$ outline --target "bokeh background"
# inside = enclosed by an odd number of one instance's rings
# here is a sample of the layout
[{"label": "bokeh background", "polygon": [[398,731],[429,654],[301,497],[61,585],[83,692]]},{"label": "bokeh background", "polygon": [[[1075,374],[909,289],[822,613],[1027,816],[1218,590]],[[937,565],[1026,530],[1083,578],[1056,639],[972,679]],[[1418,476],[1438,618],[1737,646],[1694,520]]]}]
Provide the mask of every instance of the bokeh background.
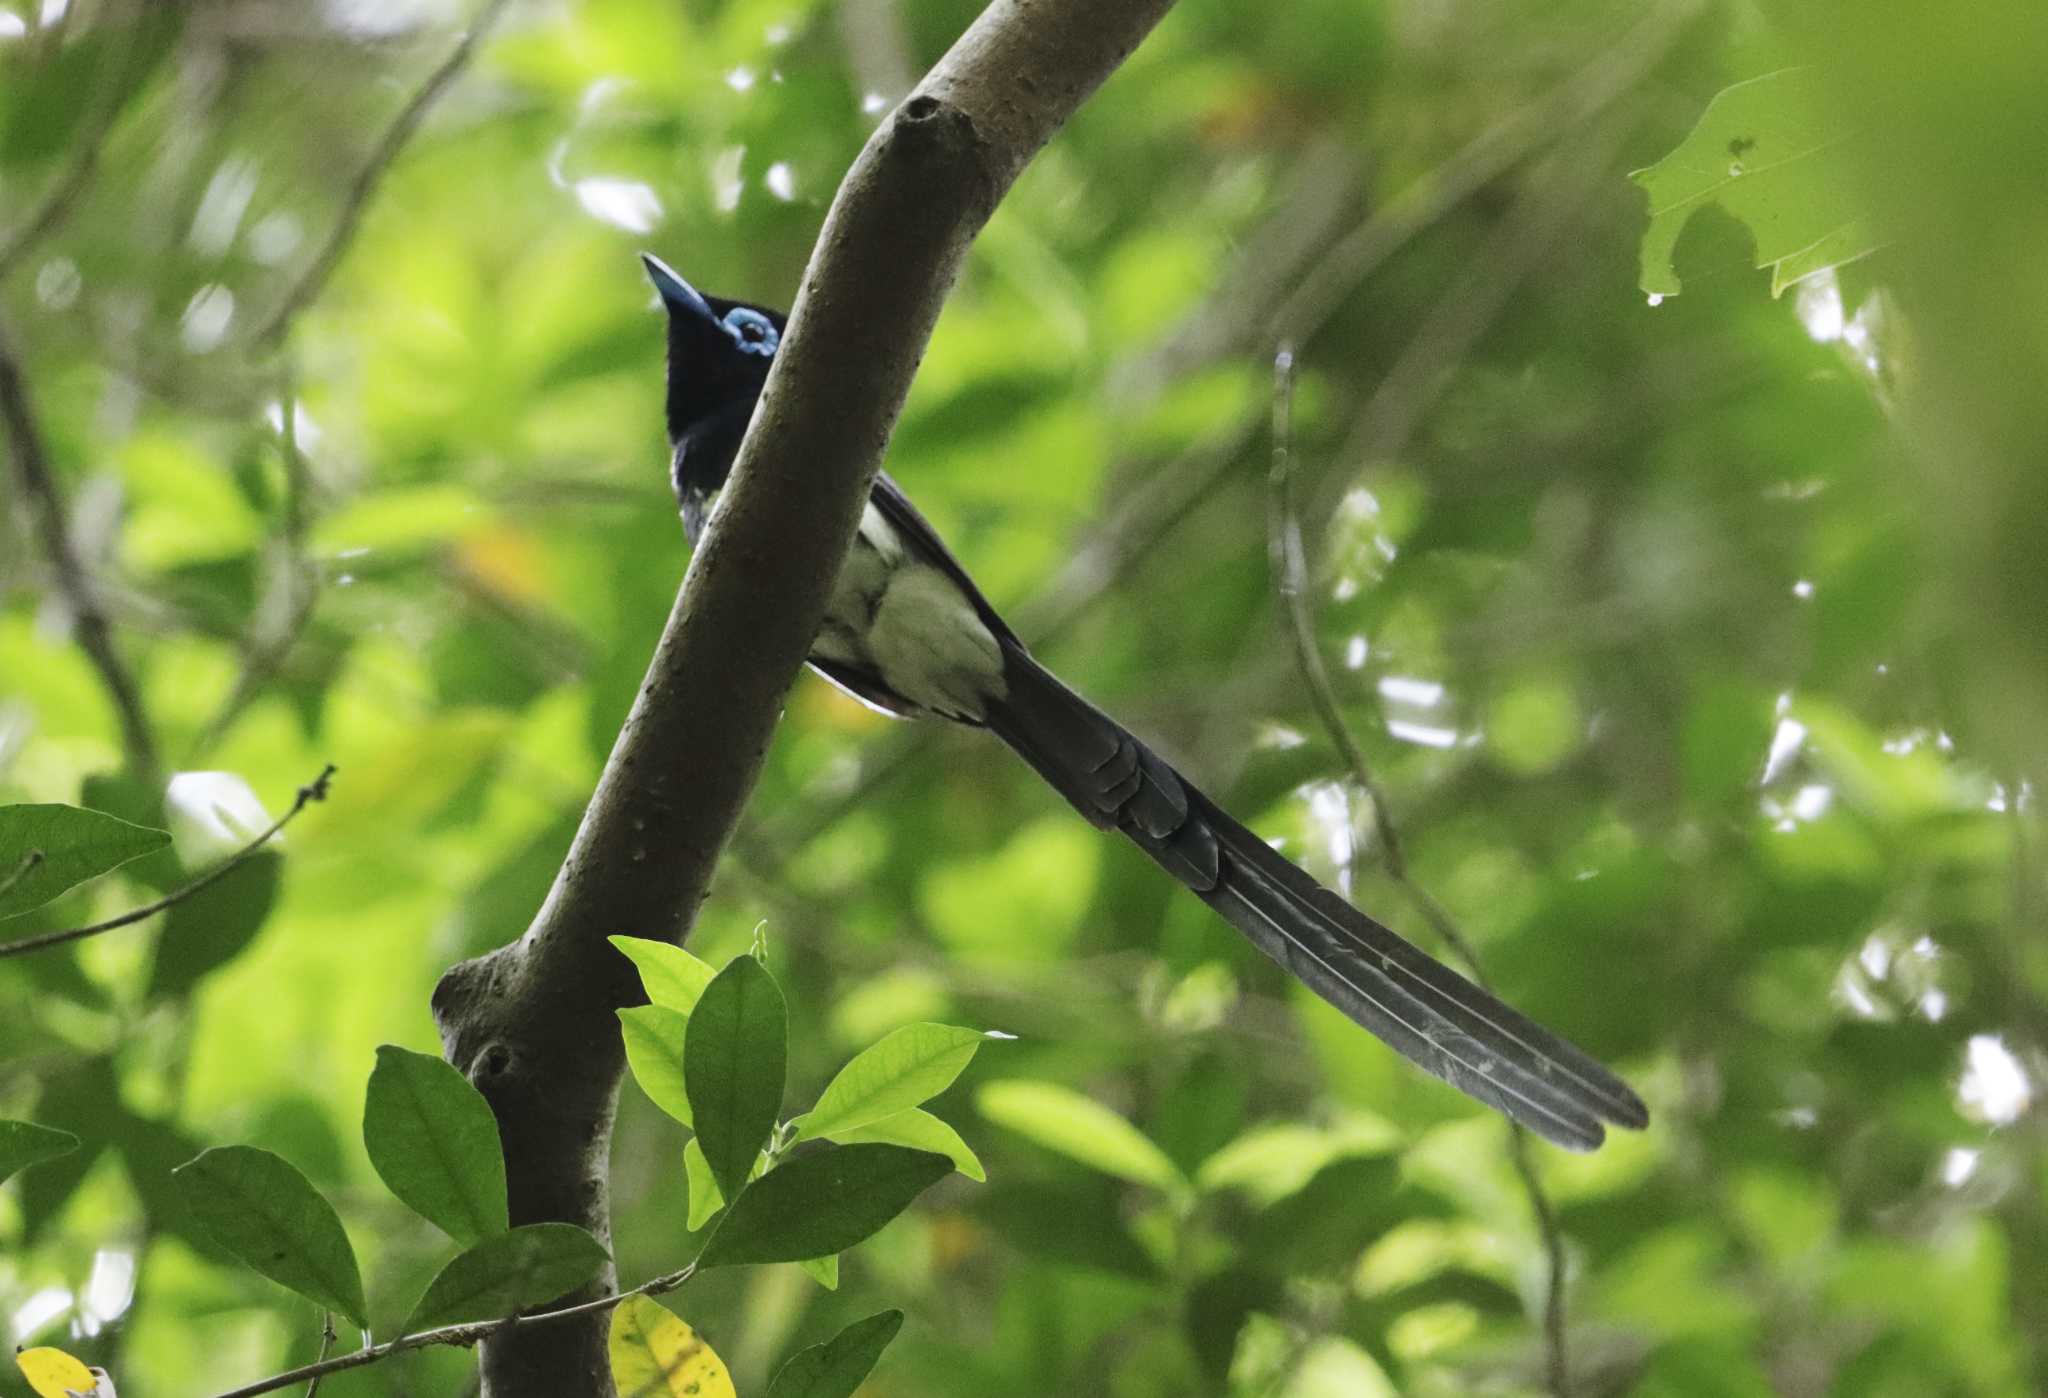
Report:
[{"label": "bokeh background", "polygon": [[[805,677],[691,948],[717,962],[762,938],[792,1002],[792,1112],[853,1052],[899,1023],[931,1018],[1008,1031],[938,1105],[988,1163],[988,1184],[955,1178],[847,1260],[835,1293],[788,1266],[708,1276],[670,1299],[758,1394],[783,1355],[887,1304],[910,1320],[866,1392],[877,1398],[1542,1393],[1549,1261],[1535,1200],[1556,1214],[1576,1393],[2014,1396],[2048,1389],[2048,1170],[2036,1097],[2048,1043],[2040,810],[2048,577],[2039,560],[2048,312],[2041,14],[2017,4],[1949,22],[1934,7],[1420,0],[1185,1],[1030,170],[981,237],[917,381],[888,463],[1045,658],[1321,877],[1429,946],[1448,921],[1510,999],[1624,1069],[1653,1105],[1655,1125],[1582,1159],[1537,1146],[1519,1175],[1503,1123],[1417,1074],[1283,978],[1133,852],[1095,833],[981,735],[892,725]],[[342,1204],[383,1325],[402,1317],[447,1249],[379,1188],[360,1147],[361,1094],[379,1042],[434,1049],[427,994],[446,965],[517,935],[545,889],[632,695],[687,559],[665,480],[660,321],[633,254],[651,248],[709,291],[786,305],[836,182],[880,117],[974,16],[963,0],[0,0],[0,325],[30,393],[72,544],[137,695],[124,724],[14,470],[0,495],[0,800],[86,803],[178,830],[178,849],[0,929],[9,938],[126,907],[180,880],[332,760],[337,786],[268,859],[166,920],[0,966],[0,1113],[72,1128],[88,1146],[0,1190],[0,1318],[10,1343],[57,1342],[113,1371],[126,1398],[214,1392],[313,1356],[320,1317],[212,1253],[167,1195],[166,1171],[208,1145],[248,1141],[286,1154]],[[1637,285],[1646,198],[1625,176],[1676,147],[1720,88],[1816,57],[1850,130],[1836,175],[1868,205],[1878,251],[1773,295],[1741,222],[1708,207],[1677,243],[1683,293],[1654,306]],[[627,1086],[613,1157],[618,1262],[631,1283],[688,1257],[680,1131]],[[1085,1092],[1156,1142],[1174,1173],[1050,1149],[979,1113],[979,1083],[1034,1077]],[[1393,879],[1374,806],[1305,679],[1268,562],[1275,499],[1304,539],[1314,646],[1406,859]],[[463,1393],[470,1357],[443,1351],[329,1379],[325,1396]],[[1272,489],[1276,345],[1293,346],[1285,498]]]}]

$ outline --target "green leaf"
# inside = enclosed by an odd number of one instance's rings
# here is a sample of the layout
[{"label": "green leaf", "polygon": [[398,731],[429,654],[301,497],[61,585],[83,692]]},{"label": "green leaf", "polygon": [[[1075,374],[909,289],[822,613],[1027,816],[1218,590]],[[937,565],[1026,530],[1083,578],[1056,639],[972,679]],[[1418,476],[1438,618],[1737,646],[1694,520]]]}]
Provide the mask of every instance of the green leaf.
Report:
[{"label": "green leaf", "polygon": [[170,844],[167,831],[136,825],[106,813],[58,804],[27,804],[0,807],[0,919],[38,908],[75,886]]},{"label": "green leaf", "polygon": [[724,1219],[699,1256],[699,1267],[801,1261],[836,1254],[866,1239],[903,1211],[924,1190],[952,1171],[952,1163],[946,1156],[885,1144],[830,1146],[785,1162],[748,1187],[725,1212]]},{"label": "green leaf", "polygon": [[683,1058],[689,1020],[687,1015],[662,1005],[647,1005],[618,1010],[628,1065],[643,1091],[657,1107],[686,1126],[693,1123],[684,1076]]},{"label": "green leaf", "polygon": [[800,1261],[796,1265],[826,1290],[836,1291],[839,1283],[839,1258],[837,1254]]},{"label": "green leaf", "polygon": [[261,1274],[342,1315],[361,1328],[368,1326],[363,1288],[353,1249],[334,1209],[289,1162],[268,1151],[245,1145],[214,1148],[173,1171],[173,1178],[188,1209],[219,1245]]},{"label": "green leaf", "polygon": [[1047,1148],[1109,1174],[1168,1191],[1184,1190],[1188,1183],[1164,1152],[1123,1117],[1078,1092],[1055,1084],[1028,1080],[998,1080],[984,1084],[976,1094],[976,1103],[983,1116]]},{"label": "green leaf", "polygon": [[1803,278],[1866,255],[1879,245],[1864,221],[1849,177],[1845,144],[1856,135],[1843,110],[1829,100],[1811,69],[1793,68],[1732,85],[1713,97],[1691,133],[1667,157],[1629,176],[1649,195],[1650,221],[1640,244],[1641,288],[1653,296],[1675,295],[1682,289],[1671,259],[1681,233],[1695,211],[1715,203],[1748,226],[1754,238],[1756,266],[1772,268],[1772,295]]},{"label": "green leaf", "polygon": [[901,1328],[905,1314],[898,1310],[887,1310],[850,1325],[829,1341],[800,1350],[776,1374],[766,1398],[851,1398]]},{"label": "green leaf", "polygon": [[613,1309],[608,1332],[608,1353],[613,1386],[620,1398],[734,1398],[735,1388],[722,1360],[688,1325],[651,1298],[642,1295],[628,1298]]},{"label": "green leaf", "polygon": [[987,1035],[980,1031],[935,1023],[918,1023],[895,1030],[848,1062],[827,1086],[814,1108],[799,1121],[798,1140],[834,1136],[903,1112],[944,1091],[966,1067]]},{"label": "green leaf", "polygon": [[587,1283],[608,1262],[608,1254],[592,1235],[581,1227],[559,1221],[525,1225],[490,1236],[452,1259],[432,1281],[402,1329],[409,1332],[504,1316],[541,1306]]},{"label": "green leaf", "polygon": [[690,1199],[686,1227],[689,1232],[697,1231],[724,1206],[724,1197],[705,1157],[700,1141],[694,1135],[684,1149],[684,1162]]},{"label": "green leaf", "polygon": [[259,851],[211,884],[171,907],[158,940],[149,986],[151,997],[178,996],[190,990],[203,976],[234,958],[252,942],[275,906],[280,889],[283,857],[273,852]]},{"label": "green leaf", "polygon": [[27,1167],[72,1153],[80,1146],[80,1138],[73,1133],[24,1121],[0,1119],[0,1184]]},{"label": "green leaf", "polygon": [[921,1109],[914,1108],[851,1130],[834,1132],[829,1139],[845,1144],[872,1142],[895,1144],[947,1155],[959,1172],[978,1182],[986,1181],[986,1172],[975,1153],[947,1122]]},{"label": "green leaf", "polygon": [[651,1003],[689,1014],[716,973],[713,967],[681,947],[670,943],[616,934],[609,938],[611,944],[631,959],[639,970],[643,986]]},{"label": "green leaf", "polygon": [[505,1231],[508,1223],[506,1175],[498,1126],[489,1104],[459,1071],[438,1057],[383,1044],[367,1088],[362,1137],[371,1162],[388,1187],[406,1205],[466,1246]]},{"label": "green leaf", "polygon": [[776,1123],[784,1088],[786,1067],[786,1023],[783,996],[765,967],[754,956],[739,956],[708,984],[687,1024],[683,1068],[692,1121],[712,1171],[727,1199],[737,1197]]}]

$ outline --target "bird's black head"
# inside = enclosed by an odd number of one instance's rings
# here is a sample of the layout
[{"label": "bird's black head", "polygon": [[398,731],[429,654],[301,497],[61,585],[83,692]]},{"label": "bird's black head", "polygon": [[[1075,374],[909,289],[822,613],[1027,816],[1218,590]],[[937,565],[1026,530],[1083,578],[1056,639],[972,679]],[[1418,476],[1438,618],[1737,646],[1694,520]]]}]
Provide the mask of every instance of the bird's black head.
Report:
[{"label": "bird's black head", "polygon": [[769,308],[702,295],[656,256],[642,253],[643,262],[668,315],[667,430],[676,458],[679,491],[686,475],[697,489],[708,493],[721,485],[766,379],[786,323],[785,315]]}]

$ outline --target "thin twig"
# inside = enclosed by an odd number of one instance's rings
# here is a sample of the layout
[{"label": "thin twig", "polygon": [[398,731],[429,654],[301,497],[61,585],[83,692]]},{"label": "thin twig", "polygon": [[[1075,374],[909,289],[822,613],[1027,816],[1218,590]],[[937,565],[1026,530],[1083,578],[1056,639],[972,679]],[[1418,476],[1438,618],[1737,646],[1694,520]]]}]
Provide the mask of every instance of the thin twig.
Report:
[{"label": "thin twig", "polygon": [[420,125],[427,112],[461,74],[483,38],[507,6],[510,0],[489,0],[441,64],[437,66],[385,132],[351,184],[338,217],[325,242],[300,277],[252,336],[256,344],[267,344],[281,337],[293,318],[318,296],[349,244],[370,201],[386,172]]},{"label": "thin twig", "polygon": [[145,718],[137,684],[113,645],[109,625],[94,585],[76,551],[23,371],[5,327],[0,325],[0,415],[6,420],[21,491],[30,506],[55,578],[55,585],[71,610],[77,642],[98,671],[114,705],[123,736],[124,748],[131,772],[153,784],[159,766],[155,742]]},{"label": "thin twig", "polygon": [[528,1328],[578,1316],[610,1310],[631,1297],[660,1295],[683,1286],[695,1273],[695,1262],[676,1271],[659,1276],[631,1290],[551,1311],[508,1316],[411,1333],[337,1357],[321,1360],[214,1396],[218,1398],[253,1398],[330,1374],[375,1363],[396,1353],[436,1346],[469,1347],[502,1331]]},{"label": "thin twig", "polygon": [[[332,1312],[323,1310],[321,1340],[315,1363],[322,1363],[327,1360],[338,1337]],[[309,1381],[304,1398],[316,1398],[323,1374],[315,1373]]]},{"label": "thin twig", "polygon": [[13,870],[0,879],[0,895],[10,890],[24,877],[47,857],[42,849],[30,849],[20,859]]},{"label": "thin twig", "polygon": [[178,889],[150,903],[95,924],[50,932],[0,945],[0,959],[28,953],[135,924],[192,897],[247,861],[297,816],[310,803],[325,799],[335,767],[329,763],[312,783],[299,788],[292,806],[275,822],[227,860]]},{"label": "thin twig", "polygon": [[[1475,951],[1447,910],[1412,877],[1388,805],[1363,751],[1345,721],[1316,640],[1302,532],[1293,487],[1292,413],[1294,360],[1291,347],[1282,344],[1275,356],[1272,410],[1272,454],[1268,498],[1268,538],[1274,588],[1288,621],[1295,657],[1328,733],[1370,804],[1385,873],[1412,899],[1426,920],[1482,987],[1489,986]],[[1548,1264],[1543,1315],[1549,1389],[1556,1398],[1569,1398],[1570,1384],[1565,1305],[1566,1257],[1555,1211],[1537,1173],[1523,1127],[1510,1122],[1510,1155],[1538,1228]]]}]

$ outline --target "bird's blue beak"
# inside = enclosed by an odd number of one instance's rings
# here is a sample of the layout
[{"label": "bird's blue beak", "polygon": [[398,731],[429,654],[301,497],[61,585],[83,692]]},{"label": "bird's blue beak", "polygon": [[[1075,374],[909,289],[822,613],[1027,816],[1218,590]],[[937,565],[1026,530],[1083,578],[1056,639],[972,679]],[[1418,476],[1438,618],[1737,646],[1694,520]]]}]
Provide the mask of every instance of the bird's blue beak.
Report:
[{"label": "bird's blue beak", "polygon": [[644,266],[666,309],[673,316],[687,312],[715,324],[719,319],[701,294],[663,261],[650,253],[642,252],[641,257]]}]

